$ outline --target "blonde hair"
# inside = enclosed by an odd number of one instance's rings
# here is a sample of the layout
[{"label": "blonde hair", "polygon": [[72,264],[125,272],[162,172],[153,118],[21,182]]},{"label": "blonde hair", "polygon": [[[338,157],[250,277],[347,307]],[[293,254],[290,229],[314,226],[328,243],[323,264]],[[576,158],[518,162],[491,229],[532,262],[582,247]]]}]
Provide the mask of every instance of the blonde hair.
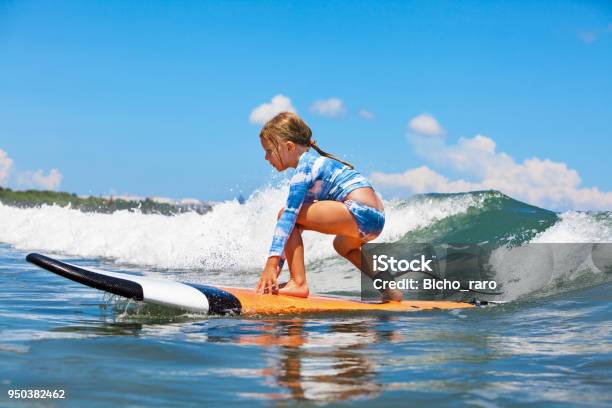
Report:
[{"label": "blonde hair", "polygon": [[260,134],[260,138],[270,142],[277,148],[280,141],[290,141],[298,145],[312,147],[321,155],[337,161],[344,164],[353,170],[354,166],[322,150],[312,138],[312,131],[308,126],[297,114],[290,112],[281,112],[264,124]]}]

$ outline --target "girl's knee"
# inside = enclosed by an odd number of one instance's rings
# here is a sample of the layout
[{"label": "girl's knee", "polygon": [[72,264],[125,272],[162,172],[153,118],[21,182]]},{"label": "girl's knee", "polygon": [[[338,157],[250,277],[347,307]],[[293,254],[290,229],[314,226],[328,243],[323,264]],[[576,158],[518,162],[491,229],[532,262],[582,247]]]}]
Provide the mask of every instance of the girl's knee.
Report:
[{"label": "girl's knee", "polygon": [[343,255],[341,252],[342,248],[342,244],[340,243],[339,236],[336,236],[333,241],[333,246],[334,248],[338,254]]},{"label": "girl's knee", "polygon": [[334,248],[339,255],[346,257],[352,250],[360,249],[361,245],[360,241],[349,237],[341,236],[336,236],[333,242]]}]

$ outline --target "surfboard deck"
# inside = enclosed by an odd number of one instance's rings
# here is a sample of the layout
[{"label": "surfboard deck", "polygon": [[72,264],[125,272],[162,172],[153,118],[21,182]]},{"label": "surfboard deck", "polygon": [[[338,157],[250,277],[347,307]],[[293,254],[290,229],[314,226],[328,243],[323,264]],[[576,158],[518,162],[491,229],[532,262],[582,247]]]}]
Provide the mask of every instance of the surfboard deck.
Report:
[{"label": "surfboard deck", "polygon": [[182,309],[194,312],[215,315],[269,315],[332,312],[384,311],[401,312],[438,309],[451,309],[474,308],[474,304],[464,302],[446,301],[429,301],[407,300],[400,302],[371,302],[327,296],[311,296],[304,298],[273,294],[259,295],[253,289],[196,284],[107,271],[74,265],[36,253],[32,253],[25,257],[27,261],[58,275],[93,288],[128,298],[155,304]]}]

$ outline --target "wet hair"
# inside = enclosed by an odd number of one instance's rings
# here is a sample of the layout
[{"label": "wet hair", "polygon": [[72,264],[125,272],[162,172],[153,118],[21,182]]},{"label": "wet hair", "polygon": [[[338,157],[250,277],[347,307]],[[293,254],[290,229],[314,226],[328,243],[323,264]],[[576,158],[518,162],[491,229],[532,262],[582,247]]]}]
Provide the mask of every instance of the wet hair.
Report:
[{"label": "wet hair", "polygon": [[281,141],[290,141],[298,145],[310,147],[314,148],[319,154],[342,163],[352,169],[354,168],[352,165],[322,150],[312,138],[312,131],[308,126],[297,114],[290,112],[281,112],[264,124],[260,134],[260,139],[270,142],[276,149]]}]

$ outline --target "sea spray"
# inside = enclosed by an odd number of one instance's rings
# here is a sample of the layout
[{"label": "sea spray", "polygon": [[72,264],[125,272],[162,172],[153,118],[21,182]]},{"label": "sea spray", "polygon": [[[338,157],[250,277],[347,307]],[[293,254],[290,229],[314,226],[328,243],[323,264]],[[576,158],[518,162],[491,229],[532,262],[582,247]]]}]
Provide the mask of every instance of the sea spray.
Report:
[{"label": "sea spray", "polygon": [[[260,268],[265,262],[278,211],[284,204],[287,184],[276,187],[266,187],[255,192],[242,204],[235,200],[218,203],[207,214],[187,213],[168,216],[127,211],[118,211],[112,214],[85,213],[75,209],[45,205],[35,208],[16,208],[0,204],[0,242],[8,243],[21,250],[33,250],[79,257],[110,259],[122,265],[172,270],[226,271],[235,272]],[[427,227],[432,222],[464,212],[470,207],[478,205],[478,199],[468,195],[433,200],[397,201],[386,201],[387,224],[378,241],[390,241],[398,239],[413,230]],[[333,237],[308,231],[303,234],[308,264],[316,263],[337,257],[332,244]]]}]

